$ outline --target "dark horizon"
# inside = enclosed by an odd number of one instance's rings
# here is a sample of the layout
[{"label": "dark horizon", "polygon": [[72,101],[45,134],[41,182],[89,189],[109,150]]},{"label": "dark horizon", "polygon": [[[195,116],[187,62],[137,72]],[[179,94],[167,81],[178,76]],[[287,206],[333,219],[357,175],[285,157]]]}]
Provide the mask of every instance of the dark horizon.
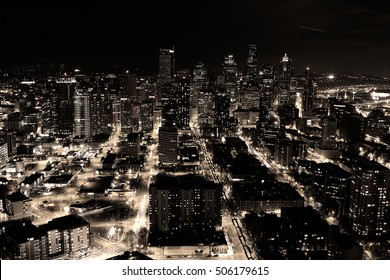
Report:
[{"label": "dark horizon", "polygon": [[67,5],[31,3],[7,3],[1,12],[0,22],[3,27],[2,42],[3,51],[0,55],[0,65],[11,65],[37,62],[46,59],[59,63],[79,65],[118,65],[153,73],[157,73],[159,48],[175,47],[177,68],[193,68],[198,61],[202,61],[210,70],[220,68],[225,55],[232,53],[238,62],[239,69],[243,70],[248,50],[248,44],[254,43],[259,45],[258,64],[277,64],[286,52],[291,59],[296,72],[301,73],[308,66],[317,72],[358,73],[389,76],[388,66],[390,62],[388,53],[390,20],[386,12],[389,5],[386,1],[321,0],[317,1],[303,0],[285,3],[246,0],[239,3],[228,1],[187,1],[185,5],[176,0],[165,3],[134,3],[128,8],[118,1],[102,1],[79,4],[75,1],[69,1]]}]

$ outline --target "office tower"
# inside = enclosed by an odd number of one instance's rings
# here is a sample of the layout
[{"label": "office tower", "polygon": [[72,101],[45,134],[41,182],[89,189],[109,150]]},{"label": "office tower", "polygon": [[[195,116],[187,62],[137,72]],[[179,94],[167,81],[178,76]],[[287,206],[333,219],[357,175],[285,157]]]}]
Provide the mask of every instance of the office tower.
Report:
[{"label": "office tower", "polygon": [[262,76],[262,82],[263,88],[261,94],[261,102],[262,106],[264,106],[269,109],[273,106],[275,90],[274,86],[275,84],[275,80],[274,65],[263,65]]},{"label": "office tower", "polygon": [[174,80],[179,81],[184,79],[187,80],[191,80],[191,73],[190,69],[184,68],[180,68],[182,69],[177,69],[175,74],[175,78],[177,78]]},{"label": "office tower", "polygon": [[193,71],[193,80],[194,88],[196,88],[198,90],[206,89],[207,87],[208,80],[207,77],[207,70],[205,66],[202,62],[198,62],[195,66],[194,70]]},{"label": "office tower", "polygon": [[215,92],[215,124],[217,128],[217,136],[221,138],[221,137],[226,135],[227,131],[227,123],[229,118],[230,98],[229,93],[228,93],[222,89],[220,89]]},{"label": "office tower", "polygon": [[338,120],[342,118],[345,118],[353,116],[355,114],[356,110],[354,105],[342,102],[339,100],[335,98],[330,98],[328,99],[329,105],[329,114],[334,117]]},{"label": "office tower", "polygon": [[72,77],[64,77],[57,80],[56,82],[55,101],[56,116],[55,132],[60,136],[67,136],[73,133],[74,114],[73,101],[74,91],[75,93],[76,80]]},{"label": "office tower", "polygon": [[258,111],[260,108],[261,97],[260,96],[260,90],[259,86],[254,84],[251,84],[241,89],[241,109],[248,110]]},{"label": "office tower", "polygon": [[349,213],[349,217],[352,227],[352,231],[360,238],[371,240],[385,239],[389,237],[390,225],[390,170],[378,163],[373,161],[369,161],[363,157],[352,164],[352,173],[350,201]]},{"label": "office tower", "polygon": [[302,98],[302,108],[301,108],[303,113],[312,111],[314,103],[314,98],[316,91],[316,85],[312,77],[311,71],[308,67],[305,72],[305,77],[304,90]]},{"label": "office tower", "polygon": [[90,103],[90,95],[87,89],[83,89],[79,88],[76,91],[74,98],[74,135],[80,136],[84,136],[88,138],[91,136],[91,126]]},{"label": "office tower", "polygon": [[176,165],[177,163],[177,158],[178,154],[177,152],[178,146],[178,131],[176,127],[166,127],[164,126],[159,128],[159,141],[158,152],[160,165]]},{"label": "office tower", "polygon": [[162,174],[157,174],[155,183],[150,185],[150,201],[149,205],[150,221],[150,230],[152,234],[157,233],[188,233],[189,237],[198,234],[202,234],[210,232],[214,232],[221,227],[222,221],[222,185],[206,180],[203,176],[194,175],[174,176]]},{"label": "office tower", "polygon": [[356,114],[352,116],[346,116],[339,119],[337,119],[338,127],[338,134],[339,138],[343,139],[346,141],[357,141],[361,139],[363,137],[364,133],[364,117],[360,115]]},{"label": "office tower", "polygon": [[162,118],[162,125],[174,125],[176,124],[177,104],[177,94],[178,90],[177,87],[172,84],[161,85],[161,96]]},{"label": "office tower", "polygon": [[330,228],[330,232],[328,237],[327,248],[328,253],[327,260],[363,260],[363,247],[355,238],[348,234],[344,233],[340,231],[340,227],[336,225],[332,225]]},{"label": "office tower", "polygon": [[91,135],[102,134],[102,133],[106,134],[110,134],[112,129],[113,116],[112,107],[112,102],[109,97],[108,94],[103,87],[98,83],[93,89],[90,94],[90,103],[91,131]]},{"label": "office tower", "polygon": [[214,110],[215,106],[214,101],[215,97],[214,94],[215,93],[210,90],[200,90],[198,94],[198,123],[201,124],[207,123],[208,124],[214,124],[215,120],[215,115]]},{"label": "office tower", "polygon": [[135,74],[126,73],[124,74],[119,74],[119,85],[122,98],[123,97],[128,97],[132,99],[132,100],[136,100],[137,98],[137,89],[136,91],[137,83],[137,75]]},{"label": "office tower", "polygon": [[132,132],[132,104],[133,102],[130,97],[121,97],[120,100],[120,117],[121,135],[124,136]]},{"label": "office tower", "polygon": [[46,92],[43,93],[42,98],[42,103],[41,107],[42,111],[42,118],[41,116],[42,122],[42,127],[41,128],[42,134],[49,135],[54,135],[55,133],[56,124],[57,120],[56,99],[55,88],[55,82],[51,82],[53,83],[48,83],[46,88]]},{"label": "office tower", "polygon": [[264,119],[259,119],[259,120],[256,124],[256,135],[260,145],[265,146],[274,146],[278,142],[277,141],[282,135],[281,131],[280,126],[277,120],[271,117],[268,117]]},{"label": "office tower", "polygon": [[237,91],[238,73],[238,69],[237,64],[233,55],[229,54],[230,55],[225,56],[224,60],[223,69],[223,75],[224,83],[223,83],[226,89],[229,94],[229,96],[234,102],[237,98],[238,93]]},{"label": "office tower", "polygon": [[20,98],[19,96],[20,111],[24,117],[25,114],[26,115],[37,112],[36,111],[36,94],[39,89],[36,85],[36,82],[33,80],[29,81],[22,81],[19,86],[21,92],[19,94]]},{"label": "office tower", "polygon": [[140,156],[141,152],[140,147],[141,141],[141,137],[139,133],[131,133],[127,135],[127,142],[128,147],[127,149],[129,158],[138,159]]},{"label": "office tower", "polygon": [[314,175],[313,190],[313,195],[317,203],[320,203],[320,209],[322,213],[329,215],[338,217],[348,215],[349,200],[351,181],[351,175],[349,172],[345,171],[336,165],[331,163],[318,163],[312,169],[312,174]]},{"label": "office tower", "polygon": [[283,166],[288,168],[293,159],[292,154],[293,149],[293,145],[292,141],[288,140],[282,140],[284,141],[279,141],[275,146],[275,155],[274,157],[276,162]]},{"label": "office tower", "polygon": [[291,79],[293,72],[292,64],[292,60],[285,54],[281,61],[280,60],[279,78],[278,99],[278,105],[285,105],[289,104],[290,100],[290,86]]},{"label": "office tower", "polygon": [[190,114],[190,87],[189,80],[185,79],[180,79],[176,93],[176,122],[175,120],[176,125],[179,129],[188,128],[189,128]]},{"label": "office tower", "polygon": [[377,109],[373,109],[369,114],[365,120],[364,133],[369,135],[373,137],[379,137],[383,134],[385,134],[389,132],[389,126],[390,122],[383,111],[384,110]]},{"label": "office tower", "polygon": [[162,112],[161,108],[155,108],[153,111],[153,128],[155,129],[160,127],[162,122]]},{"label": "office tower", "polygon": [[135,102],[133,102],[131,112],[132,110],[131,117],[132,132],[140,132],[141,128],[142,128],[141,125],[141,103]]},{"label": "office tower", "polygon": [[323,117],[321,121],[322,130],[321,145],[320,145],[322,149],[335,149],[336,147],[336,141],[337,123],[336,119],[332,117]]},{"label": "office tower", "polygon": [[156,78],[154,77],[144,76],[146,77],[140,77],[137,81],[137,94],[139,97],[141,102],[148,101],[152,101],[155,105],[158,97],[158,90],[156,82]]},{"label": "office tower", "polygon": [[248,56],[246,62],[245,74],[245,78],[247,82],[252,82],[252,84],[257,76],[257,64],[258,48],[257,44],[249,44],[249,46],[248,51],[249,49]]},{"label": "office tower", "polygon": [[145,101],[141,103],[141,120],[142,132],[151,132],[153,129],[153,112],[154,106],[153,102],[149,101]]},{"label": "office tower", "polygon": [[21,113],[19,112],[15,112],[11,113],[6,116],[7,118],[5,124],[5,129],[9,131],[19,132],[22,128],[22,122]]},{"label": "office tower", "polygon": [[175,54],[173,49],[161,49],[160,47],[159,62],[158,83],[160,85],[168,84],[169,83],[174,80],[175,72]]}]

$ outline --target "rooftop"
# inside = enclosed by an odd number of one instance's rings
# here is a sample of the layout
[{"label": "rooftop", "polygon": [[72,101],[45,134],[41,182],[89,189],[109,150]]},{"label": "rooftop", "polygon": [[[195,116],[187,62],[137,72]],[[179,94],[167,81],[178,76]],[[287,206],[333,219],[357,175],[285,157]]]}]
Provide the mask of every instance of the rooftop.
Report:
[{"label": "rooftop", "polygon": [[6,196],[6,199],[12,202],[27,201],[32,201],[32,199],[24,195],[23,193],[19,192],[15,192],[11,194]]}]

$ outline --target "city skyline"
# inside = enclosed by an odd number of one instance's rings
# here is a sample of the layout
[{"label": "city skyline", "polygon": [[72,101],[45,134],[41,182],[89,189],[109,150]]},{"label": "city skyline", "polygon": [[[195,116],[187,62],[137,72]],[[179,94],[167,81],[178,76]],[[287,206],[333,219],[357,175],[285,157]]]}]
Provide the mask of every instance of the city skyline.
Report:
[{"label": "city skyline", "polygon": [[6,48],[0,55],[0,260],[75,260],[79,259],[200,260],[390,260],[390,89],[387,52],[389,19],[385,15],[386,1],[305,0],[283,3],[249,0],[238,3],[231,0],[208,3],[201,1],[182,4],[178,1],[152,3],[136,2],[127,8],[119,3],[106,1],[78,4],[71,0],[64,5],[31,3],[7,4],[0,15],[0,21],[5,27],[3,38]]},{"label": "city skyline", "polygon": [[210,69],[217,69],[223,61],[223,56],[231,53],[236,57],[240,70],[244,70],[248,44],[258,44],[259,56],[258,65],[276,63],[285,52],[293,59],[296,69],[303,69],[309,66],[320,72],[344,72],[383,75],[389,76],[387,68],[389,61],[387,53],[389,20],[386,14],[387,1],[315,1],[303,0],[285,3],[258,1],[241,1],[239,5],[233,1],[215,1],[211,3],[204,1],[182,4],[176,0],[165,3],[152,3],[136,2],[128,9],[120,9],[120,2],[104,1],[80,4],[71,1],[66,5],[48,5],[37,3],[25,3],[21,5],[7,3],[2,11],[1,23],[4,28],[3,38],[4,50],[0,57],[1,65],[8,65],[17,63],[36,62],[46,59],[61,63],[84,66],[94,64],[117,65],[156,73],[158,68],[156,61],[158,47],[171,48],[175,45],[178,68],[190,68],[200,60]]}]

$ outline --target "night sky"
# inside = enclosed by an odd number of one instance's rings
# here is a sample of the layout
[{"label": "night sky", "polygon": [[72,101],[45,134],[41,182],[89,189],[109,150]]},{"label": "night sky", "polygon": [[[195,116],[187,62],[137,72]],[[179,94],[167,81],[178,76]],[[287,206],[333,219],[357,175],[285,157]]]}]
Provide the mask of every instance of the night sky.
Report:
[{"label": "night sky", "polygon": [[15,1],[0,6],[1,46],[0,65],[6,65],[37,61],[44,58],[68,64],[117,64],[157,72],[159,47],[175,47],[177,68],[192,68],[197,61],[203,61],[208,68],[219,68],[223,60],[223,56],[232,52],[236,57],[242,71],[249,43],[257,43],[259,47],[259,64],[270,63],[277,63],[286,52],[291,57],[297,73],[308,66],[319,72],[348,72],[386,75],[390,76],[390,0],[291,0],[281,1],[247,0],[235,1],[231,0],[165,1],[126,1],[131,5],[125,6],[123,1],[82,1],[54,1],[48,6],[37,1]]}]

